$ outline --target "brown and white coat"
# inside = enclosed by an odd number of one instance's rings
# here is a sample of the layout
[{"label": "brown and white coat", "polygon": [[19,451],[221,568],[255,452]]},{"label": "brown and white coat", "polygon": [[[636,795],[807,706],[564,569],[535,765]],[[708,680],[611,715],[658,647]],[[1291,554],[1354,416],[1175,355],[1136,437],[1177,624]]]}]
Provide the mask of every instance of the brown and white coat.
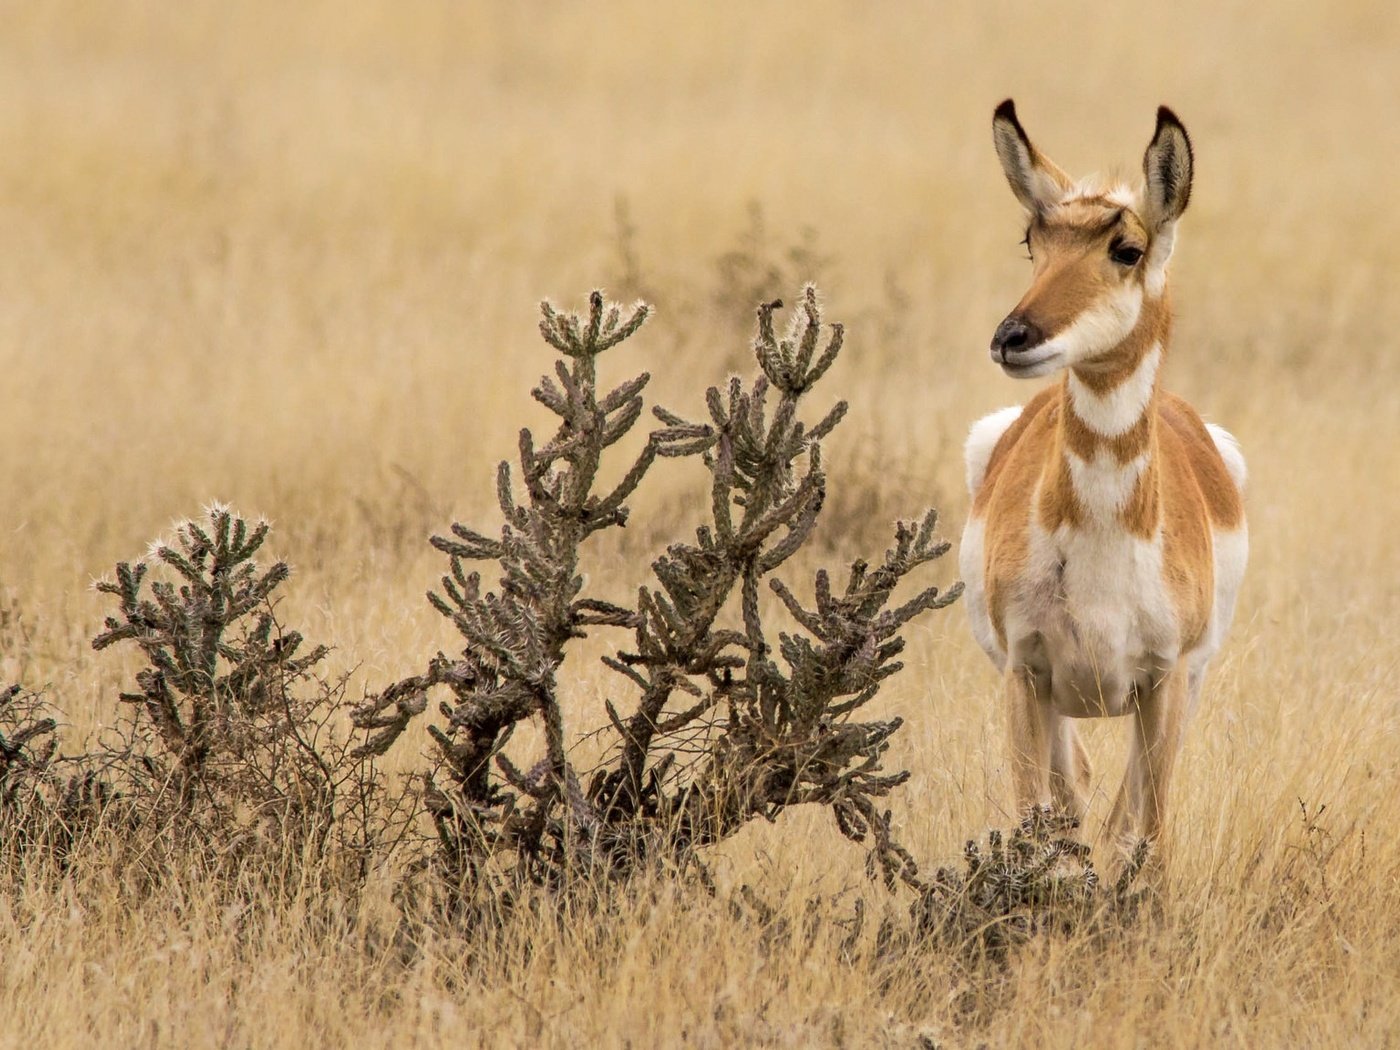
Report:
[{"label": "brown and white coat", "polygon": [[1091,771],[1073,719],[1127,715],[1134,719],[1132,755],[1110,819],[1110,830],[1124,847],[1161,836],[1170,774],[1207,667],[1229,627],[1249,545],[1242,500],[1246,471],[1239,445],[1224,429],[1203,423],[1191,405],[1161,388],[1159,374],[1172,326],[1166,274],[1179,218],[1189,198],[1193,155],[1183,126],[1165,107],[1144,160],[1144,189],[1073,182],[1030,144],[1008,99],[994,116],[995,144],[1009,183],[1029,214],[1027,241],[1035,268],[1030,289],[995,333],[990,355],[1012,377],[1060,376],[1025,405],[1001,410],[974,424],[966,445],[967,482],[974,502],[959,552],[974,635],[1003,675],[1010,724],[1012,773],[1019,808],[1056,803],[1078,817],[1087,805]]}]

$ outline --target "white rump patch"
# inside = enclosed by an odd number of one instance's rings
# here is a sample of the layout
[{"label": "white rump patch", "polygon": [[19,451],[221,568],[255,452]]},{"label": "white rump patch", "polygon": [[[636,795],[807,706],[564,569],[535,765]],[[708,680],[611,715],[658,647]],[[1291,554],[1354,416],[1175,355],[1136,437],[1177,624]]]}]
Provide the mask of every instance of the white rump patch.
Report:
[{"label": "white rump patch", "polygon": [[1219,648],[1233,619],[1236,601],[1248,561],[1249,541],[1247,526],[1234,530],[1217,530],[1213,532],[1213,545],[1215,576],[1215,598],[1211,629],[1211,655]]},{"label": "white rump patch", "polygon": [[1228,431],[1216,424],[1207,423],[1206,428],[1222,458],[1231,477],[1242,494],[1245,490],[1247,481],[1247,465],[1238,440]]},{"label": "white rump patch", "polygon": [[1023,406],[1010,406],[992,413],[978,420],[971,428],[965,444],[966,477],[969,493],[975,495],[984,479],[992,453],[999,439],[1021,414]]},{"label": "white rump patch", "polygon": [[969,517],[962,535],[959,551],[960,572],[965,583],[963,604],[975,639],[999,671],[1004,670],[1007,655],[1000,647],[988,610],[985,588],[985,537],[986,523],[983,519]]},{"label": "white rump patch", "polygon": [[1074,414],[1098,435],[1111,438],[1127,433],[1141,418],[1151,396],[1162,357],[1161,343],[1154,343],[1137,367],[1124,381],[1103,394],[1098,394],[1084,383],[1071,371],[1068,380],[1071,404]]}]

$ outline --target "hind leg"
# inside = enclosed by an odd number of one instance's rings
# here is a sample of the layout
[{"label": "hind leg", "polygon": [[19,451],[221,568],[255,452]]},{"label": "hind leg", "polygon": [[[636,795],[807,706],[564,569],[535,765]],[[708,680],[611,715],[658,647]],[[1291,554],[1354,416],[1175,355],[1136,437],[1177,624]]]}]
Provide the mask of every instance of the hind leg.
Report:
[{"label": "hind leg", "polygon": [[1123,779],[1113,805],[1106,827],[1109,836],[1125,859],[1131,856],[1138,842],[1142,803],[1142,786],[1140,772],[1142,761],[1142,736],[1138,723],[1138,718],[1135,714],[1132,718],[1132,734],[1128,760]]},{"label": "hind leg", "polygon": [[1055,801],[1061,810],[1082,824],[1089,801],[1092,767],[1073,720],[1052,713],[1051,718],[1051,769],[1050,784]]}]

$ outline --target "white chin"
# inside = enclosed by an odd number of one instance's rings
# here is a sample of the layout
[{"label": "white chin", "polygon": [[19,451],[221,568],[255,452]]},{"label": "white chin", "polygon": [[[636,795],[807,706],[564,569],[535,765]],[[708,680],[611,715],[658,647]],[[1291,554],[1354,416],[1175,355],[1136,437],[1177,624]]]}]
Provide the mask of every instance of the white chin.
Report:
[{"label": "white chin", "polygon": [[1001,366],[1005,374],[1015,379],[1028,379],[1040,377],[1050,374],[1058,370],[1064,364],[1064,355],[1058,352],[1054,352],[1042,358],[1021,364],[1017,364],[1002,362]]}]

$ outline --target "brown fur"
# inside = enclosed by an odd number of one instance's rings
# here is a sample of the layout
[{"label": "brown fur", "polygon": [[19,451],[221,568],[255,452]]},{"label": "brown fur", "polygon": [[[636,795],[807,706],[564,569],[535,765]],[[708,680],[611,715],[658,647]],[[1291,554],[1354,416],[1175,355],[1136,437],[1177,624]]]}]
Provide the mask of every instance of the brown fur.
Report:
[{"label": "brown fur", "polygon": [[1236,529],[1244,522],[1244,510],[1242,496],[1224,463],[1214,442],[1200,417],[1191,405],[1182,398],[1168,393],[1158,399],[1158,417],[1166,422],[1179,442],[1179,457],[1189,464],[1212,524],[1217,528]]}]

